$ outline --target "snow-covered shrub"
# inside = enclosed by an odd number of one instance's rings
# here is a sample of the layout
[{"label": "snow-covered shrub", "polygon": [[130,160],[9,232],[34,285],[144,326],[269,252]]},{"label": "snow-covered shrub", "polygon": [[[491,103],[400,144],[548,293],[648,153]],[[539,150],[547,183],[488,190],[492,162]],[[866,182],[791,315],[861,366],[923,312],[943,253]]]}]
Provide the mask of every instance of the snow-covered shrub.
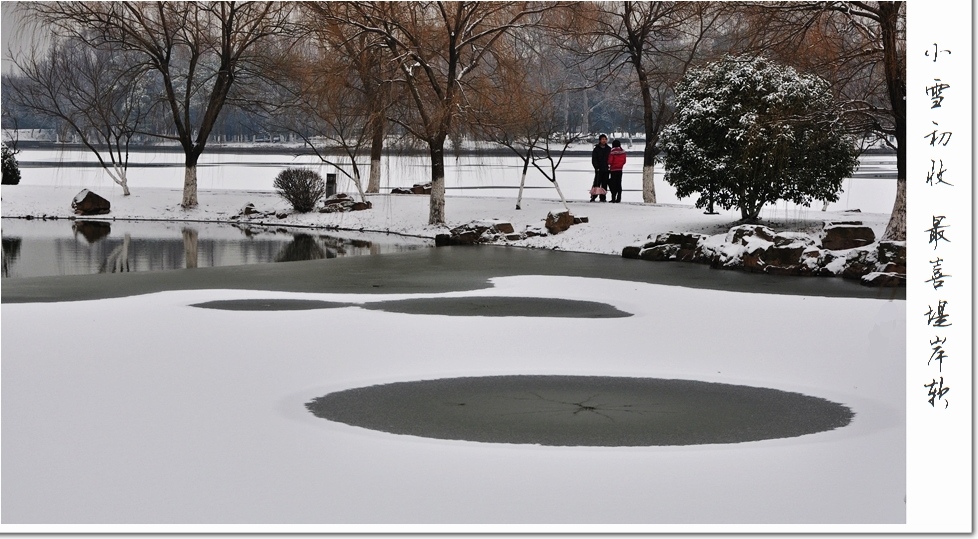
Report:
[{"label": "snow-covered shrub", "polygon": [[697,207],[715,204],[725,209],[738,207],[745,222],[757,221],[763,206],[783,200],[806,206],[814,200],[837,201],[843,178],[850,176],[856,165],[858,150],[842,119],[840,107],[833,98],[828,82],[814,75],[804,74],[761,58],[728,56],[721,60],[690,71],[677,87],[675,121],[663,130],[661,138],[665,152],[665,179],[675,187],[680,198],[698,194]]},{"label": "snow-covered shrub", "polygon": [[289,168],[280,172],[274,181],[274,185],[279,195],[290,203],[297,212],[304,213],[312,211],[325,193],[326,189],[325,183],[320,175],[312,170],[300,168]]},{"label": "snow-covered shrub", "polygon": [[15,158],[15,152],[4,143],[2,146],[2,184],[7,185],[14,185],[19,184],[21,177],[19,166]]}]

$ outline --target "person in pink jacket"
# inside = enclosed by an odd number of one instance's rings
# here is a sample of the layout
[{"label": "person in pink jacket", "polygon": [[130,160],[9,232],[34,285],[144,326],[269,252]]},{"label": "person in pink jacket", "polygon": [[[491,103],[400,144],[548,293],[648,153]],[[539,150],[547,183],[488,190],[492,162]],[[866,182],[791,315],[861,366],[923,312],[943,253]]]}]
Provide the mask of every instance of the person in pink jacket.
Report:
[{"label": "person in pink jacket", "polygon": [[611,196],[611,203],[621,203],[623,166],[624,167],[626,160],[626,153],[621,147],[620,141],[616,139],[612,143],[612,148],[608,160],[610,174],[609,181],[609,189]]}]

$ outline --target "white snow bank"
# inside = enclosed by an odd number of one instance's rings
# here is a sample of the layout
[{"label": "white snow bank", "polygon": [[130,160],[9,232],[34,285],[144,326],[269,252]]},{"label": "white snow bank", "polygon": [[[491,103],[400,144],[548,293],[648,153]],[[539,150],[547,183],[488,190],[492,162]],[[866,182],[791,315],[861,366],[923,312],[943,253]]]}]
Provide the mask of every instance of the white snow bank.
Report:
[{"label": "white snow bank", "polygon": [[[267,217],[254,221],[286,226],[331,227],[352,230],[387,232],[431,238],[449,228],[474,221],[510,222],[517,231],[539,227],[554,208],[554,200],[524,199],[521,210],[515,210],[515,199],[491,197],[449,197],[446,202],[447,226],[428,225],[429,197],[421,195],[369,195],[373,209],[354,212],[293,214],[289,204],[273,192],[229,190],[199,191],[199,207],[187,210],[180,207],[181,191],[177,189],[134,188],[132,196],[125,197],[110,191],[97,193],[111,200],[113,210],[104,218],[185,221],[227,221],[249,202],[264,211],[290,213],[285,219]],[[590,222],[574,226],[559,235],[529,238],[511,243],[518,246],[620,255],[624,247],[658,233],[672,230],[710,234],[725,233],[739,218],[739,212],[723,212],[719,215],[707,215],[692,206],[592,203],[568,202],[573,215],[587,215]],[[2,213],[3,217],[42,216],[66,218],[73,216],[70,203],[76,193],[77,187],[20,185],[2,187]],[[778,231],[785,230],[814,232],[821,229],[824,220],[852,219],[852,215],[842,212],[822,212],[813,210],[790,218],[773,218],[764,224]],[[865,213],[857,217],[881,236],[889,215]]]},{"label": "white snow bank", "polygon": [[[527,276],[495,279],[493,289],[428,296],[482,295],[552,297],[609,303],[636,316],[616,319],[485,318],[413,315],[349,308],[306,311],[234,312],[189,307],[203,301],[271,297],[356,302],[417,297],[412,295],[294,294],[250,291],[179,291],[99,301],[43,304],[3,304],[4,522],[310,524],[309,531],[331,524],[430,524],[883,523],[903,523],[906,468],[905,385],[904,354],[905,302],[732,293],[590,278]],[[818,396],[850,406],[857,416],[846,428],[796,438],[724,445],[637,448],[549,447],[437,440],[375,432],[319,419],[307,412],[303,403],[332,391],[395,381],[506,374],[598,375],[678,378],[768,387]]]}]

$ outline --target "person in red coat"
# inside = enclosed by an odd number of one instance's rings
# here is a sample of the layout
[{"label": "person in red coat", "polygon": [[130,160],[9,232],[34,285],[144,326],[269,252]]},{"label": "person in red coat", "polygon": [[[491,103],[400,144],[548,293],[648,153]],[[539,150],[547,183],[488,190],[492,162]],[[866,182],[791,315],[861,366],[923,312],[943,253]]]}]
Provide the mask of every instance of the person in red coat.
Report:
[{"label": "person in red coat", "polygon": [[609,189],[611,196],[611,203],[621,203],[623,166],[624,167],[626,160],[626,153],[621,147],[620,141],[616,139],[612,143],[612,148],[609,154],[608,161],[608,166],[610,174],[609,179]]}]

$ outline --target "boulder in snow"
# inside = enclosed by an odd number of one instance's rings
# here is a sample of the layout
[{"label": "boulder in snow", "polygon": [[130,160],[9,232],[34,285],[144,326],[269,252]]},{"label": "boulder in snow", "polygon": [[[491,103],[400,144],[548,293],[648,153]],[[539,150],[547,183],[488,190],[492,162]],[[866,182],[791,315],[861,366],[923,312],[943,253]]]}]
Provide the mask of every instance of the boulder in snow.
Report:
[{"label": "boulder in snow", "polygon": [[883,272],[892,272],[906,274],[906,242],[902,241],[880,241],[877,247],[877,258]]},{"label": "boulder in snow", "polygon": [[351,211],[360,211],[372,208],[372,203],[356,201],[349,195],[345,193],[337,193],[330,196],[324,200],[323,206],[318,212],[323,213],[348,212]]},{"label": "boulder in snow", "polygon": [[861,225],[839,224],[831,224],[827,223],[823,229],[821,243],[823,248],[831,250],[843,250],[866,246],[875,242],[875,234],[871,228]]},{"label": "boulder in snow", "polygon": [[875,250],[865,249],[854,249],[846,254],[844,267],[841,272],[842,278],[855,279],[861,279],[863,276],[876,270],[878,262]]},{"label": "boulder in snow", "polygon": [[570,228],[574,223],[574,217],[569,211],[563,210],[565,211],[553,211],[549,212],[544,225],[550,234],[557,234]]},{"label": "boulder in snow", "polygon": [[110,202],[102,197],[84,188],[72,201],[72,208],[77,215],[100,215],[110,213]]},{"label": "boulder in snow", "polygon": [[726,243],[747,245],[751,242],[751,238],[757,238],[765,242],[773,242],[776,234],[773,230],[766,226],[754,224],[749,224],[745,225],[741,225],[731,228],[728,232],[726,238]]},{"label": "boulder in snow", "polygon": [[859,282],[867,286],[884,287],[901,287],[906,285],[906,275],[892,272],[872,272],[863,276]]},{"label": "boulder in snow", "polygon": [[436,235],[436,246],[457,245],[469,245],[503,239],[507,240],[522,239],[521,235],[515,232],[512,224],[496,220],[481,220],[471,222],[451,229],[448,234],[442,234]]},{"label": "boulder in snow", "polygon": [[432,188],[432,184],[430,182],[423,184],[414,184],[411,189],[412,194],[431,194]]},{"label": "boulder in snow", "polygon": [[639,254],[639,259],[651,261],[663,261],[675,259],[680,247],[675,244],[668,244],[664,245],[659,245],[644,249]]},{"label": "boulder in snow", "polygon": [[644,247],[643,245],[630,245],[623,248],[621,256],[625,258],[636,259],[640,259],[640,254]]}]

